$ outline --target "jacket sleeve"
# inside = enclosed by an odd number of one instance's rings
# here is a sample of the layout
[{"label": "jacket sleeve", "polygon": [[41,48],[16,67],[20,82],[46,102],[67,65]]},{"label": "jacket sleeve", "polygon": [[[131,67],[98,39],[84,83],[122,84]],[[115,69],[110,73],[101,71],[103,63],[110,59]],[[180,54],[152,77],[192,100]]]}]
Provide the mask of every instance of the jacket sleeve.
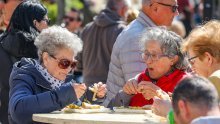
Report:
[{"label": "jacket sleeve", "polygon": [[35,87],[32,84],[36,85],[34,81],[30,76],[24,75],[20,75],[20,78],[14,78],[12,81],[13,85],[11,88],[10,94],[9,109],[12,119],[18,123],[30,123],[32,120],[32,114],[37,113],[48,113],[53,111],[58,110],[73,102],[77,100],[77,98],[75,92],[70,83],[68,83],[62,86],[58,89],[53,90],[36,94],[35,95],[33,88]]},{"label": "jacket sleeve", "polygon": [[116,95],[110,102],[108,105],[108,108],[116,107],[125,106],[129,106],[130,100],[132,96],[133,95],[129,95],[124,92],[121,90],[116,94]]}]

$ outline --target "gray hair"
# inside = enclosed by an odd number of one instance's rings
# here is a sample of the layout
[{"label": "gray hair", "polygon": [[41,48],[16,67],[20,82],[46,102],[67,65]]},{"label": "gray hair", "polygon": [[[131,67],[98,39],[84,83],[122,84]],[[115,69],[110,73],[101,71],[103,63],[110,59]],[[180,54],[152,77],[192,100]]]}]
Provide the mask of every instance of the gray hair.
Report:
[{"label": "gray hair", "polygon": [[181,46],[182,38],[178,35],[171,31],[166,30],[164,27],[149,27],[151,28],[146,28],[141,36],[140,43],[141,50],[143,51],[145,50],[145,46],[148,41],[152,41],[159,42],[161,46],[161,49],[163,53],[164,54],[171,58],[175,56],[176,54],[178,57],[178,61],[172,66],[176,69],[185,70],[188,68],[188,63],[185,55],[181,53]]},{"label": "gray hair", "polygon": [[45,52],[46,52],[51,55],[55,55],[58,49],[66,48],[71,50],[74,52],[74,56],[76,56],[78,52],[80,52],[82,49],[82,42],[78,36],[70,32],[66,29],[59,26],[53,26],[43,30],[35,40],[34,44],[35,44],[38,49],[38,56],[40,61],[42,62],[42,53]]},{"label": "gray hair", "polygon": [[131,2],[130,4],[130,0],[108,0],[107,5],[106,3],[106,8],[108,8],[114,11],[118,11],[120,9],[124,6],[130,6]]}]

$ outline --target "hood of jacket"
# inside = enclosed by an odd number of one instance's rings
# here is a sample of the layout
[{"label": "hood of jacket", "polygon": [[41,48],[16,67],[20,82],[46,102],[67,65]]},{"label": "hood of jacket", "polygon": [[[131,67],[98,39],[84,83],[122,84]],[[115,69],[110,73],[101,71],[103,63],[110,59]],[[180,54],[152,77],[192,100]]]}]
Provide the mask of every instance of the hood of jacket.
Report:
[{"label": "hood of jacket", "polygon": [[52,89],[50,85],[37,69],[35,67],[36,61],[34,59],[28,58],[22,58],[21,61],[16,62],[13,66],[12,72],[10,78],[10,82],[12,82],[11,80],[18,79],[20,78],[19,74],[20,75],[24,74],[32,76],[32,78],[36,81],[37,85],[38,85],[49,90],[51,90]]},{"label": "hood of jacket", "polygon": [[98,26],[103,27],[107,27],[107,26],[119,23],[123,23],[125,22],[121,21],[121,19],[119,15],[115,12],[109,9],[105,9],[103,10],[95,17],[94,18],[94,23]]}]

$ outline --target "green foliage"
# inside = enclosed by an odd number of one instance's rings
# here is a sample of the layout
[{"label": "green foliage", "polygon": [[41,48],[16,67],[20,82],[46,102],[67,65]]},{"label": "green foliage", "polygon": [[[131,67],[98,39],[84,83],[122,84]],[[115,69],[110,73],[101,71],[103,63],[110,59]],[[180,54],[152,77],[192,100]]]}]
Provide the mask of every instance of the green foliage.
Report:
[{"label": "green foliage", "polygon": [[58,7],[56,3],[51,3],[46,1],[42,1],[43,5],[44,4],[48,11],[48,17],[50,18],[51,22],[51,24],[54,24],[56,21],[57,16],[58,12]]},{"label": "green foliage", "polygon": [[[52,3],[52,2],[49,1],[51,0],[41,0],[41,3],[47,8],[48,12],[48,17],[50,18],[51,22],[51,24],[55,24],[58,14],[58,6],[56,2]],[[72,7],[78,9],[79,9],[79,10],[84,8],[84,6],[82,2],[79,1],[81,0],[65,0],[66,7],[65,8],[65,12],[69,11]]]},{"label": "green foliage", "polygon": [[79,1],[81,0],[65,0],[66,6],[65,10],[68,11],[73,7],[74,8],[78,9],[79,10],[84,8],[84,6],[82,2]]}]

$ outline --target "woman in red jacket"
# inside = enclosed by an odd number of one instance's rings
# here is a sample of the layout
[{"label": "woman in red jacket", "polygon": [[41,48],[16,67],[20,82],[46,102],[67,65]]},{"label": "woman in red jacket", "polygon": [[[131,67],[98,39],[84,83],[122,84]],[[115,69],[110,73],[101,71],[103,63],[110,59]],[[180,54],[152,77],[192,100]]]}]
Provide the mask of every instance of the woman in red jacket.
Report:
[{"label": "woman in red jacket", "polygon": [[168,97],[167,92],[173,92],[174,88],[183,77],[186,76],[187,62],[184,55],[180,51],[180,46],[182,39],[178,35],[163,28],[157,27],[152,28],[147,28],[141,36],[141,47],[143,47],[143,59],[147,66],[146,70],[137,76],[133,79],[129,81],[123,86],[123,90],[118,93],[109,106],[119,106],[123,105],[136,106],[141,106],[148,105],[153,103],[153,99],[155,96],[161,98]]}]

